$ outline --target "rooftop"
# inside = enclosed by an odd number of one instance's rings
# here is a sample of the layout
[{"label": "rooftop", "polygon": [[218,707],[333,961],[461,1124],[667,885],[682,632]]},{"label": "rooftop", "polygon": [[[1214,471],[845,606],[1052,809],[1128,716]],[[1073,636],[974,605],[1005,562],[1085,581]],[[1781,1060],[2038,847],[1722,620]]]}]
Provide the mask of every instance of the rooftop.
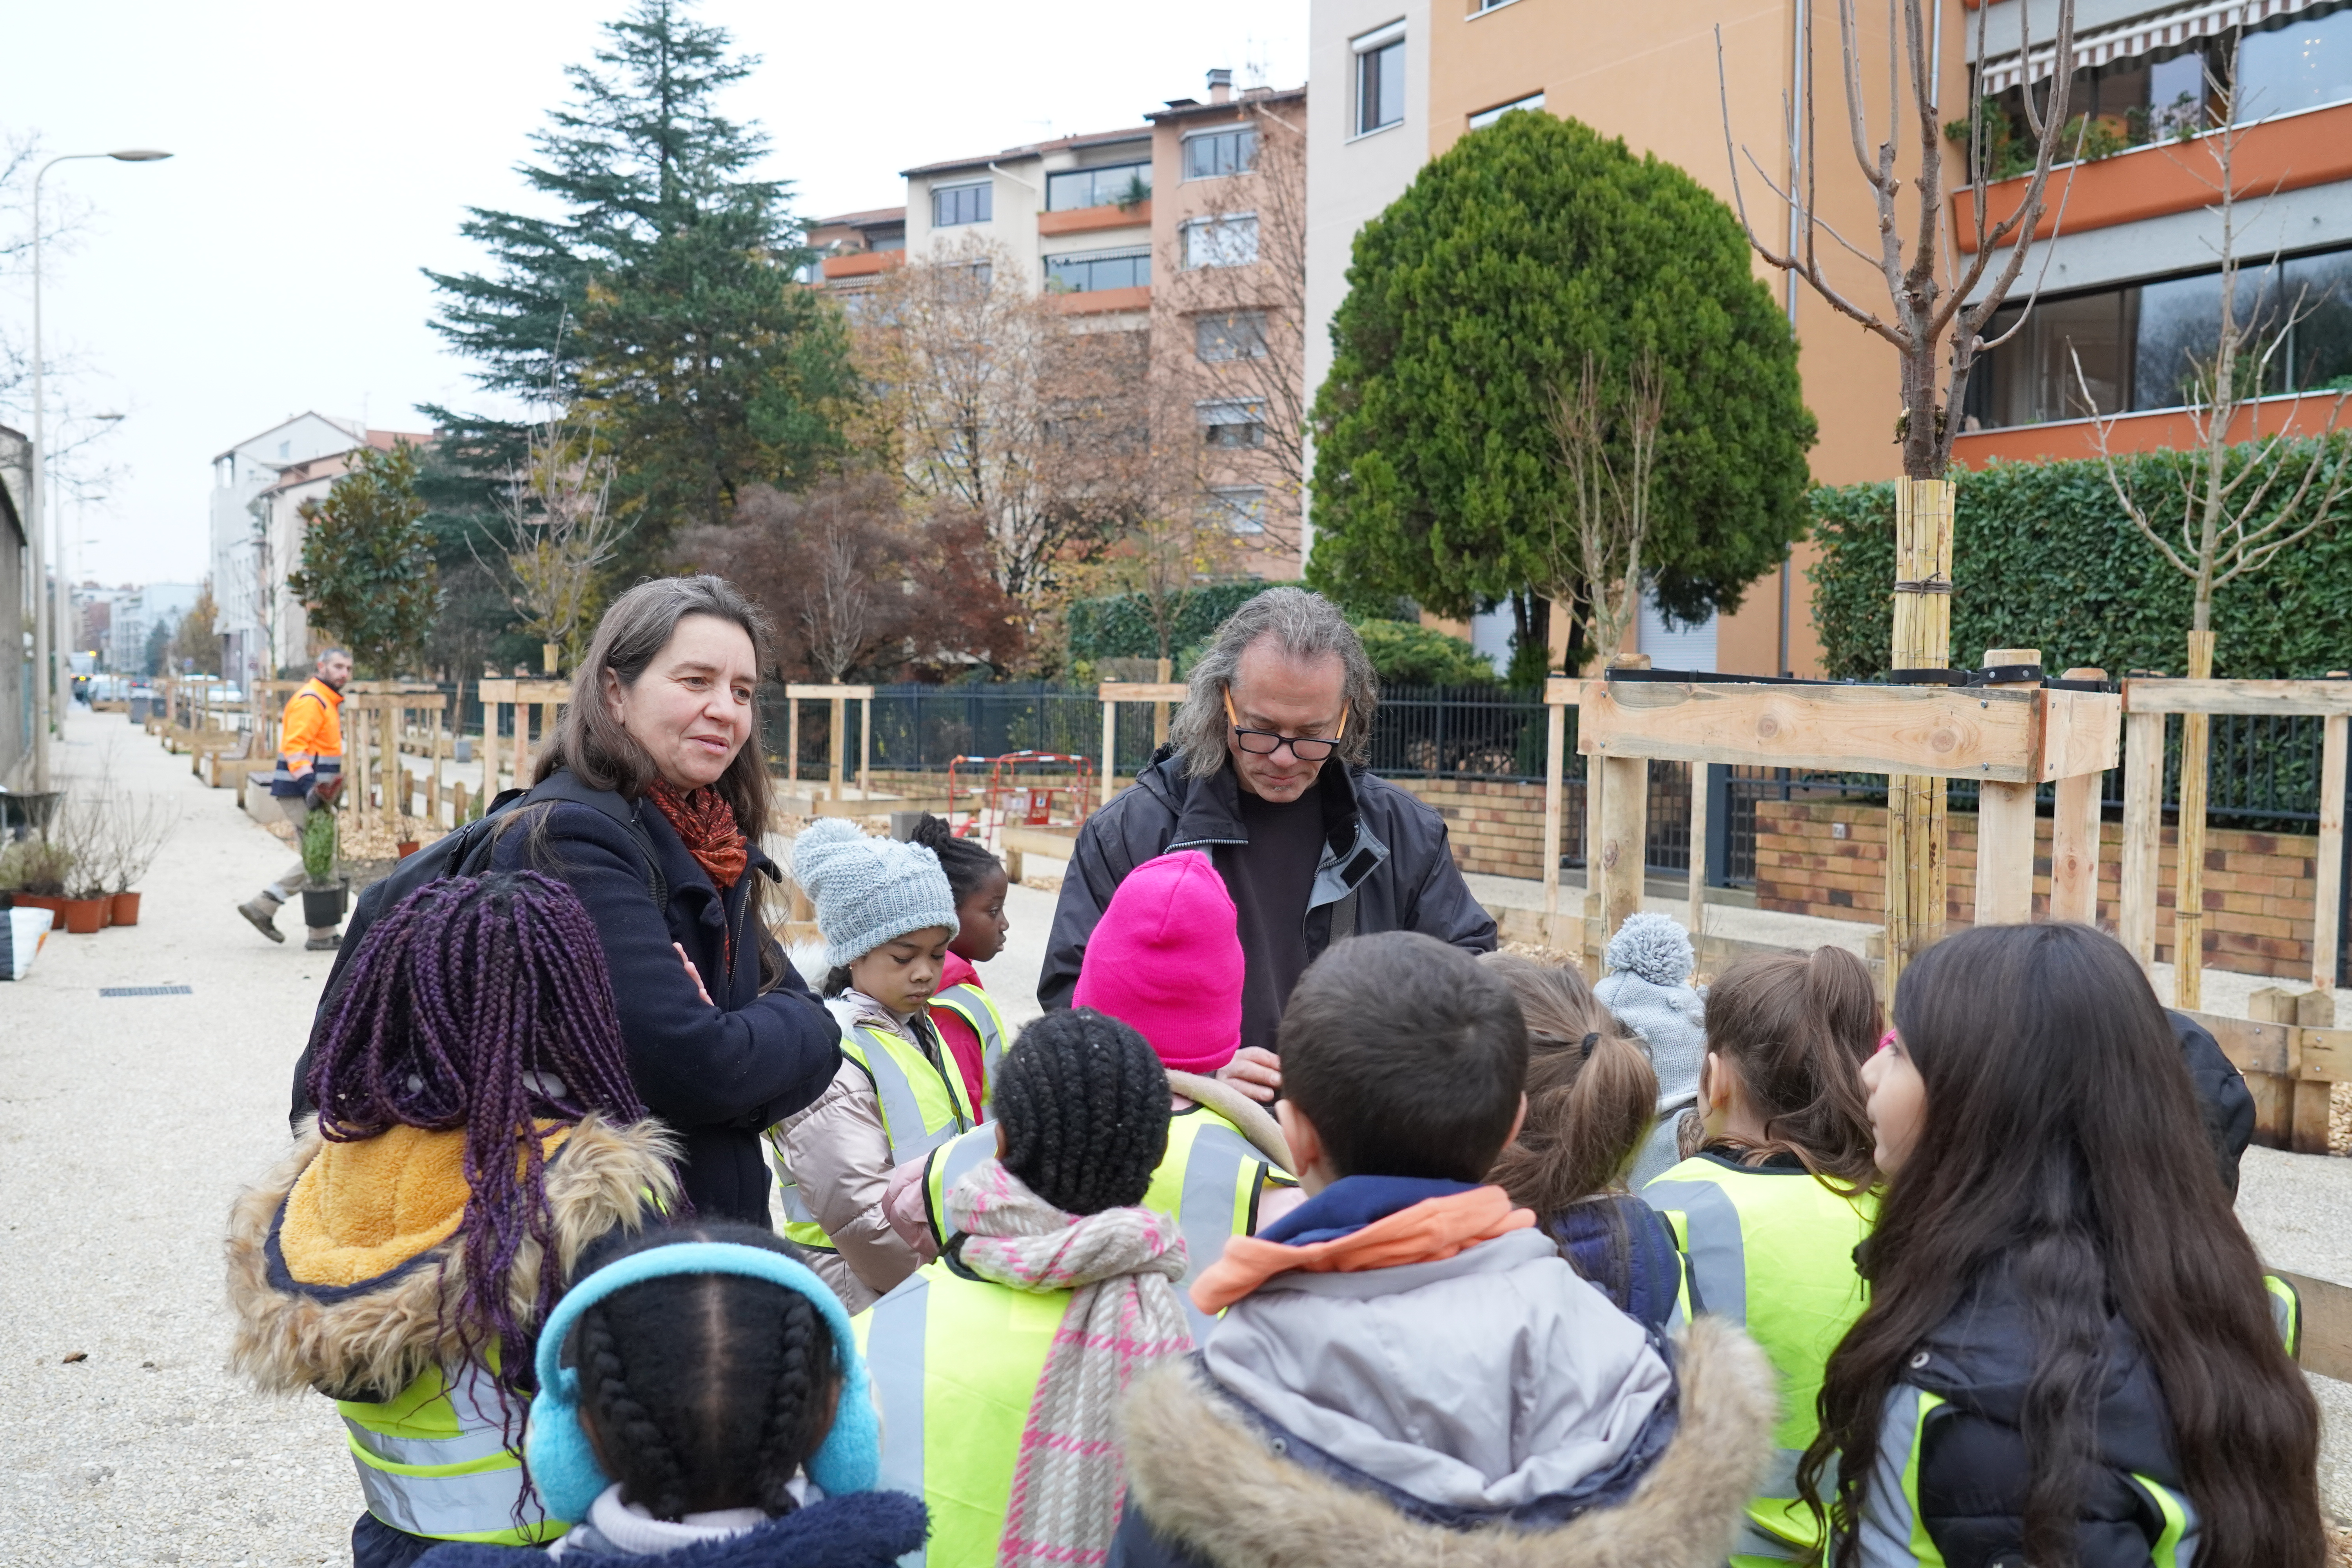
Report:
[{"label": "rooftop", "polygon": [[900,171],[904,178],[982,166],[994,162],[1033,159],[1049,153],[1124,142],[1148,140],[1151,131],[1148,122],[1115,131],[1081,134],[1001,150],[992,153],[930,163]]}]

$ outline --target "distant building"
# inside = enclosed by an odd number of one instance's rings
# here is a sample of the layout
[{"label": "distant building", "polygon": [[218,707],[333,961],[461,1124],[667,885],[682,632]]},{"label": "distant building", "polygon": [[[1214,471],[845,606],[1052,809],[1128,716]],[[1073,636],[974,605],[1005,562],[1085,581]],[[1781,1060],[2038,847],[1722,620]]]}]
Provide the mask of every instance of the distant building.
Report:
[{"label": "distant building", "polygon": [[[350,470],[359,446],[347,445],[304,461],[278,465],[272,483],[256,494],[247,506],[259,525],[254,547],[256,566],[268,569],[271,595],[267,601],[255,595],[249,601],[258,622],[267,626],[276,643],[269,650],[258,634],[249,645],[248,664],[264,678],[308,665],[317,650],[302,604],[285,584],[288,574],[299,565],[307,527],[300,510],[306,502],[324,502],[335,479]],[[432,438],[427,435],[370,429],[364,433],[366,446],[388,451],[399,441],[421,447]]]},{"label": "distant building", "polygon": [[236,680],[275,676],[263,653],[265,581],[279,584],[291,562],[266,557],[257,539],[254,502],[278,481],[281,468],[325,455],[348,450],[369,436],[362,422],[310,412],[296,416],[216,455],[210,510],[210,573],[218,611],[217,626],[226,638],[224,675]]},{"label": "distant building", "polygon": [[72,613],[68,620],[73,633],[67,646],[76,653],[94,655],[99,670],[112,670],[112,627],[115,606],[134,589],[125,586],[108,587],[87,580],[71,590]]},{"label": "distant building", "polygon": [[34,736],[35,693],[33,650],[37,604],[26,522],[31,481],[29,440],[19,432],[0,426],[0,786],[21,790],[29,787]]},{"label": "distant building", "polygon": [[201,587],[194,584],[150,584],[123,593],[111,608],[110,663],[115,671],[140,677],[152,673],[148,659],[148,643],[158,626],[170,632],[194,604]]}]

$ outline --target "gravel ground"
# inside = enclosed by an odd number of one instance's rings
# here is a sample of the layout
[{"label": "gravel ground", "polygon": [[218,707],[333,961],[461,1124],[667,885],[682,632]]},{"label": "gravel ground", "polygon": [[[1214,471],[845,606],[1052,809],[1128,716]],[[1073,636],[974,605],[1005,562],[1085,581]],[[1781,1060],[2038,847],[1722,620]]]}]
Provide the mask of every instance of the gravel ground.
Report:
[{"label": "gravel ground", "polygon": [[[300,950],[294,915],[280,916],[297,943],[268,945],[231,909],[286,865],[286,848],[119,716],[74,712],[60,759],[64,771],[88,775],[108,758],[119,786],[163,796],[184,815],[148,882],[141,925],[83,938],[54,933],[30,975],[0,992],[0,1203],[15,1217],[0,1233],[0,1406],[20,1414],[0,1436],[0,1507],[10,1563],[274,1565],[340,1563],[361,1500],[335,1415],[322,1398],[261,1399],[227,1375],[219,1242],[228,1202],[284,1147],[285,1086],[327,967]],[[2352,1163],[2252,1150],[2246,1160],[2239,1210],[2266,1258],[2304,1272],[2352,1281]],[[1008,950],[982,972],[1011,1025],[1036,1016],[1034,989],[1055,899],[1049,888],[1013,888]],[[2352,1385],[2314,1379],[2329,1426],[2321,1479],[2331,1510],[2352,1520]],[[188,994],[101,998],[101,987],[187,985]],[[1495,903],[1516,901],[1509,885],[1479,890]]]}]

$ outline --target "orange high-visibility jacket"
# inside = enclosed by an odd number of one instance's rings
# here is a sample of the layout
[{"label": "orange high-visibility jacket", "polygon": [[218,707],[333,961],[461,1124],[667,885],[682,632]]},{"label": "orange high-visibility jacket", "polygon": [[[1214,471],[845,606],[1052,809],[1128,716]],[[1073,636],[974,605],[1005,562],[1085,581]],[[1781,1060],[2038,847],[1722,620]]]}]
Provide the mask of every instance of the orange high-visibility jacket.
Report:
[{"label": "orange high-visibility jacket", "polygon": [[341,773],[343,748],[339,712],[343,694],[314,677],[306,682],[286,704],[277,767],[271,781],[272,795],[302,796],[316,783]]}]

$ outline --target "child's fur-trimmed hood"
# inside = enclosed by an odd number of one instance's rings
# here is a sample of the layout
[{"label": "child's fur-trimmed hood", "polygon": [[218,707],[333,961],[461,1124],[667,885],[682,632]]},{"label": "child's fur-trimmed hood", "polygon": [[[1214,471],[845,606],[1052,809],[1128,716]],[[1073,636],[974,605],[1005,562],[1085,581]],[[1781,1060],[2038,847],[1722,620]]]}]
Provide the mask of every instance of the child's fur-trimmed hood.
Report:
[{"label": "child's fur-trimmed hood", "polygon": [[[235,1321],[229,1365],[268,1393],[290,1394],[314,1389],[338,1397],[388,1398],[434,1366],[449,1364],[459,1354],[458,1335],[449,1312],[462,1280],[462,1238],[436,1250],[441,1262],[394,1272],[381,1288],[312,1294],[281,1289],[271,1278],[268,1240],[278,1215],[300,1175],[320,1155],[325,1142],[313,1127],[264,1178],[239,1195],[231,1212],[226,1247],[228,1296]],[[644,1223],[649,1207],[667,1211],[677,1206],[677,1140],[660,1122],[648,1121],[620,1128],[592,1115],[576,1125],[544,1171],[559,1265],[568,1278],[582,1250],[617,1226],[633,1229]],[[518,1320],[528,1321],[535,1310],[542,1248],[526,1238],[509,1274],[509,1302]]]},{"label": "child's fur-trimmed hood", "polygon": [[1562,1525],[1533,1531],[1490,1528],[1461,1532],[1408,1518],[1382,1500],[1284,1457],[1187,1362],[1156,1370],[1138,1382],[1121,1414],[1133,1503],[1156,1531],[1220,1568],[1286,1568],[1303,1563],[1348,1563],[1352,1568],[1421,1568],[1434,1562],[1466,1568],[1713,1568],[1726,1561],[1770,1454],[1779,1400],[1775,1374],[1762,1352],[1736,1326],[1703,1318],[1687,1330],[1677,1358],[1679,1428],[1622,1504],[1594,1508]]}]

